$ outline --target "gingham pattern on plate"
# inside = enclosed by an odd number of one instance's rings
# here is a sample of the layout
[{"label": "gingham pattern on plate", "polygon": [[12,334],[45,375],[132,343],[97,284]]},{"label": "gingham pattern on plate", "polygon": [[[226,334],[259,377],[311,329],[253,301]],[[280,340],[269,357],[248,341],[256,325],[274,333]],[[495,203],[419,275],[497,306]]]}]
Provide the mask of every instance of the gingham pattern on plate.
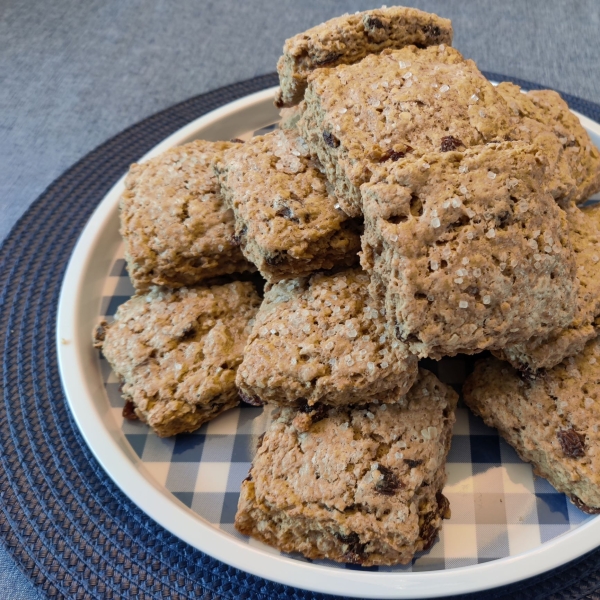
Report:
[{"label": "gingham pattern on plate", "polygon": [[[454,568],[481,563],[522,553],[577,527],[592,517],[582,512],[545,480],[534,476],[531,466],[522,462],[511,447],[460,403],[447,465],[448,480],[444,493],[450,501],[452,516],[444,524],[439,538],[430,551],[420,554],[407,566],[365,568],[326,561],[313,561],[336,568],[360,569],[372,571],[424,571]],[[98,357],[108,400],[118,422],[122,422],[122,432],[154,480],[205,520],[229,534],[273,553],[278,552],[236,532],[233,526],[241,482],[247,475],[259,437],[270,423],[270,409],[245,406],[228,411],[191,434],[184,434],[168,439],[160,439],[142,423],[123,420],[121,415],[123,403],[119,393],[119,384],[106,360]],[[102,293],[99,319],[111,319],[116,309],[135,292],[128,277],[121,245],[115,256]],[[456,357],[438,361],[422,361],[422,365],[459,391],[473,361],[471,357]],[[269,126],[252,133],[263,134],[276,127]],[[295,555],[296,560],[307,560]]]}]

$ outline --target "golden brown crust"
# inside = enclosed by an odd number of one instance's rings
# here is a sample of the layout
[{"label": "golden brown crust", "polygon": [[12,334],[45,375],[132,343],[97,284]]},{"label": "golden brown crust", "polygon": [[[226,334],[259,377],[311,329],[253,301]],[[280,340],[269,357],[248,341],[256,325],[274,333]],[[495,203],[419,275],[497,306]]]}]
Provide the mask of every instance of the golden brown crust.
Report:
[{"label": "golden brown crust", "polygon": [[261,301],[251,283],[234,282],[223,286],[181,288],[174,290],[155,286],[143,294],[137,294],[119,307],[113,323],[104,327],[104,340],[96,339],[104,355],[123,384],[122,393],[126,401],[132,401],[138,417],[152,427],[159,436],[169,436],[181,432],[192,431],[224,410],[237,405],[239,400],[235,384],[236,371],[242,359],[242,351],[251,327],[251,323]]},{"label": "golden brown crust", "polygon": [[210,164],[215,155],[235,145],[228,142],[195,141],[166,151],[159,156],[144,163],[132,165],[125,181],[125,189],[120,202],[121,233],[125,243],[125,255],[129,273],[136,290],[147,290],[152,284],[176,287],[192,285],[217,276],[256,269],[246,260],[233,240],[234,228],[233,214],[224,205]]},{"label": "golden brown crust", "polygon": [[550,90],[533,90],[523,95],[519,86],[504,81],[497,86],[497,91],[506,101],[518,120],[518,124],[513,134],[513,138],[535,143],[543,148],[544,154],[549,163],[549,169],[547,186],[556,200],[567,206],[569,202],[581,203],[600,190],[600,153],[577,118],[557,92]]},{"label": "golden brown crust", "polygon": [[237,384],[244,397],[254,402],[264,402],[282,405],[324,404],[338,406],[367,403],[376,399],[382,402],[391,402],[408,392],[417,375],[417,358],[408,353],[405,345],[394,338],[382,313],[381,305],[370,298],[368,291],[369,276],[358,268],[334,273],[321,273],[308,278],[289,280],[273,285],[266,294],[244,352],[244,359],[238,371]]},{"label": "golden brown crust", "polygon": [[596,337],[600,312],[600,273],[599,269],[600,255],[600,204],[580,209],[572,204],[566,211],[569,228],[569,237],[572,244],[577,270],[577,278],[579,282],[576,301],[576,310],[573,321],[564,329],[560,329],[547,337],[536,336],[524,343],[493,351],[496,356],[511,363],[515,368],[528,371],[552,368],[567,357],[575,355],[582,351],[587,342]]},{"label": "golden brown crust", "polygon": [[360,186],[370,180],[374,169],[402,158],[419,157],[426,153],[443,152],[449,149],[466,149],[505,139],[512,131],[511,112],[505,102],[470,60],[465,60],[457,50],[443,46],[421,49],[412,46],[399,50],[386,50],[380,55],[370,55],[358,64],[316,71],[310,77],[305,97],[306,109],[297,125],[312,152],[319,158],[344,210],[353,217],[361,214]]},{"label": "golden brown crust", "polygon": [[522,459],[532,463],[535,473],[549,480],[556,489],[578,499],[578,506],[585,505],[592,509],[600,508],[600,401],[598,394],[600,379],[600,343],[597,337],[588,343],[579,355],[567,359],[553,368],[533,376],[519,373],[509,365],[494,358],[480,361],[464,385],[463,394],[466,404],[489,425],[498,429],[501,434],[516,450]]},{"label": "golden brown crust", "polygon": [[223,196],[235,215],[236,236],[246,257],[256,265],[262,275],[271,282],[309,274],[319,269],[329,269],[339,265],[347,266],[357,263],[360,246],[360,227],[340,209],[336,198],[330,194],[328,182],[310,158],[305,143],[295,130],[279,130],[263,136],[258,136],[238,147],[228,150],[215,164]]},{"label": "golden brown crust", "polygon": [[283,54],[277,64],[281,88],[275,103],[278,107],[295,105],[302,100],[306,86],[308,75],[317,68],[331,68],[341,64],[352,64],[360,61],[368,54],[377,54],[387,48],[401,48],[412,44],[421,48],[432,45],[446,44],[451,45],[453,33],[451,22],[436,15],[408,7],[394,6],[337,17],[286,40],[283,49]]},{"label": "golden brown crust", "polygon": [[378,167],[370,183],[361,186],[365,216],[362,265],[372,276],[372,296],[385,295],[385,308],[399,339],[407,342],[412,353],[435,358],[460,353],[474,353],[487,349],[501,349],[510,344],[524,342],[532,336],[547,335],[558,328],[567,326],[573,319],[576,296],[575,264],[565,215],[549,194],[543,191],[544,166],[540,161],[537,147],[518,142],[504,142],[467,150],[424,155],[420,160],[409,159]]},{"label": "golden brown crust", "polygon": [[311,559],[324,558],[367,566],[409,563],[415,552],[431,547],[444,518],[448,516],[448,505],[441,493],[446,478],[444,466],[449,447],[457,395],[452,389],[439,382],[432,373],[421,370],[417,382],[406,396],[396,403],[387,405],[374,404],[354,409],[332,409],[315,422],[308,425],[290,408],[283,409],[262,440],[247,480],[243,483],[235,523],[237,529],[285,552],[299,552]]}]

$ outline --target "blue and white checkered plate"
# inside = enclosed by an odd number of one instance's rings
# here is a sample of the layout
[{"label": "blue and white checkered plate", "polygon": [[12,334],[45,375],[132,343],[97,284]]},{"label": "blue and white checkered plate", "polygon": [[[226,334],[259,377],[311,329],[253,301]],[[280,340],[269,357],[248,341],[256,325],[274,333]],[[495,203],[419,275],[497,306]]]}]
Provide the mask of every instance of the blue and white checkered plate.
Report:
[{"label": "blue and white checkered plate", "polygon": [[[546,481],[533,475],[532,469],[492,430],[460,404],[447,466],[448,480],[444,493],[450,501],[452,514],[431,550],[418,555],[409,566],[363,568],[284,555],[236,532],[233,526],[241,482],[248,472],[259,437],[270,423],[270,408],[241,407],[226,412],[194,433],[161,440],[142,423],[123,420],[119,384],[108,363],[91,348],[90,333],[99,319],[109,318],[134,291],[128,277],[118,232],[118,200],[123,186],[121,179],[102,202],[82,234],[71,260],[62,289],[57,332],[61,375],[69,403],[82,434],[104,468],[127,495],[159,523],[195,547],[230,564],[266,578],[317,591],[350,596],[395,598],[436,596],[480,590],[528,577],[577,557],[600,543],[600,519],[584,514]],[[278,116],[271,102],[273,90],[267,90],[235,102],[196,120],[164,141],[144,158],[154,156],[170,147],[198,138],[213,139],[247,138],[270,129]],[[458,357],[424,365],[459,391],[471,361]],[[596,144],[600,144],[600,125],[580,116]]]}]

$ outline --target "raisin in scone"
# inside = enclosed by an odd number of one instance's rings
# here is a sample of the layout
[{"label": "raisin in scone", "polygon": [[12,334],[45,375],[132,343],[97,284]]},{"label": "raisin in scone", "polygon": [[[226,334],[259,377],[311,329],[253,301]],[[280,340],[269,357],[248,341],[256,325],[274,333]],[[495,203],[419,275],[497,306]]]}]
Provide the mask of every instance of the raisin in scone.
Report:
[{"label": "raisin in scone", "polygon": [[[511,363],[517,369],[531,371],[550,368],[556,365],[565,358],[580,353],[588,341],[596,337],[600,324],[600,271],[599,267],[600,257],[600,205],[594,205],[580,209],[572,204],[566,211],[569,228],[569,237],[572,244],[577,268],[577,277],[579,281],[574,320],[564,329],[559,330],[548,337],[534,337],[526,342],[494,351],[495,356]],[[544,247],[544,252],[548,252],[552,246],[548,242]]]},{"label": "raisin in scone", "polygon": [[494,358],[484,360],[477,363],[474,371],[465,382],[463,393],[466,404],[489,425],[496,428],[524,461],[531,462],[535,473],[547,479],[558,491],[566,493],[576,506],[587,512],[596,513],[600,512],[600,379],[600,340],[596,338],[588,343],[580,354],[569,358],[553,368],[533,376],[518,372],[509,365]]},{"label": "raisin in scone", "polygon": [[339,406],[367,403],[376,399],[382,402],[393,402],[409,390],[417,375],[417,357],[408,354],[405,344],[397,340],[388,328],[381,306],[370,298],[368,291],[369,276],[358,268],[334,273],[321,273],[305,278],[284,281],[272,286],[266,293],[244,352],[244,359],[238,371],[237,382],[241,396],[252,404],[269,403],[309,408],[318,403]]},{"label": "raisin in scone", "polygon": [[496,88],[499,94],[505,99],[511,110],[516,116],[518,124],[513,133],[513,138],[533,142],[542,147],[544,155],[550,164],[550,176],[547,185],[556,200],[564,204],[571,202],[581,203],[600,190],[600,153],[591,140],[589,135],[558,93],[550,90],[534,90],[524,94],[518,86],[504,81]]},{"label": "raisin in scone", "polygon": [[337,200],[330,192],[326,179],[308,155],[308,148],[295,130],[277,131],[262,136],[258,136],[224,153],[215,163],[223,196],[235,215],[236,237],[245,256],[256,265],[262,275],[270,282],[305,275],[319,269],[329,269],[337,265],[350,265],[358,262],[358,252],[360,248],[360,229],[358,223],[350,219],[340,208]]},{"label": "raisin in scone", "polygon": [[545,336],[571,323],[574,315],[577,289],[575,262],[568,234],[566,216],[543,186],[545,170],[536,147],[523,143],[504,142],[470,150],[428,154],[417,160],[400,160],[376,171],[371,182],[361,187],[365,217],[362,264],[371,275],[373,297],[384,295],[387,317],[395,327],[395,335],[419,356],[436,358],[491,349],[501,349],[510,344],[525,342],[533,336]]},{"label": "raisin in scone", "polygon": [[392,163],[402,158],[418,157],[425,153],[461,150],[505,139],[512,130],[512,111],[471,60],[465,60],[459,52],[451,47],[437,46],[421,49],[412,46],[399,50],[386,50],[379,55],[369,55],[358,64],[318,70],[309,76],[309,84],[305,95],[306,107],[297,125],[312,153],[318,156],[343,208],[350,216],[360,215],[362,202],[359,186],[370,180],[373,172],[379,165]]},{"label": "raisin in scone", "polygon": [[429,549],[433,545],[443,518],[449,517],[449,504],[441,492],[446,480],[445,463],[450,444],[457,394],[428,371],[422,370],[413,388],[396,404],[372,404],[359,408],[333,408],[307,422],[304,414],[285,407],[264,436],[247,479],[243,482],[235,522],[237,530],[286,552],[299,552],[311,559],[327,559],[366,566],[408,564],[416,552]]},{"label": "raisin in scone", "polygon": [[122,393],[126,402],[132,402],[136,415],[162,437],[195,430],[205,422],[240,403],[235,384],[236,371],[242,359],[242,352],[251,328],[253,319],[261,301],[252,284],[247,282],[235,282],[219,286],[182,288],[175,290],[155,286],[143,294],[137,294],[119,307],[113,323],[99,326],[95,334],[95,344],[102,352],[123,384]]},{"label": "raisin in scone", "polygon": [[132,165],[125,181],[125,189],[120,202],[121,233],[125,243],[125,255],[129,273],[136,290],[146,290],[152,285],[175,287],[192,285],[213,277],[244,271],[254,271],[255,267],[246,260],[234,240],[234,214],[224,206],[211,165],[215,155],[235,145],[228,142],[195,141],[188,144],[174,148],[144,163]]},{"label": "raisin in scone", "polygon": [[280,90],[275,102],[278,107],[295,105],[302,100],[306,88],[308,75],[315,69],[355,63],[361,60],[368,54],[378,53],[387,48],[400,48],[410,45],[421,47],[442,44],[451,44],[453,34],[451,22],[447,19],[409,7],[394,6],[337,17],[286,40],[277,66],[280,82]]}]

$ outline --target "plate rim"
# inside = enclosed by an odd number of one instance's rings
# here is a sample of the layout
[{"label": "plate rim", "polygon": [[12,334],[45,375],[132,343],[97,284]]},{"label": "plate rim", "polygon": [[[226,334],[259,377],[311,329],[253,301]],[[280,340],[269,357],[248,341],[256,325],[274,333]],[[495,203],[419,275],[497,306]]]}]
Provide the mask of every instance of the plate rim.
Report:
[{"label": "plate rim", "polygon": [[[592,519],[576,528],[523,553],[480,564],[437,571],[394,573],[379,572],[375,573],[326,567],[276,555],[245,543],[217,528],[177,500],[170,492],[145,476],[142,462],[128,445],[119,427],[97,426],[107,416],[93,400],[99,389],[86,376],[90,369],[97,369],[96,356],[91,346],[89,331],[85,335],[77,325],[82,311],[83,274],[95,257],[94,251],[105,233],[107,224],[115,216],[126,176],[122,176],[110,189],[91,216],[74,247],[61,285],[56,326],[56,343],[60,377],[69,407],[82,437],[106,473],[128,498],[145,513],[167,530],[193,547],[231,566],[268,580],[316,592],[367,598],[417,598],[436,597],[481,591],[516,582],[551,570],[581,556],[600,544],[600,518]],[[182,127],[155,146],[138,161],[143,162],[181,143],[223,120],[257,107],[269,105],[278,87],[272,87],[243,97],[216,109]],[[584,127],[600,137],[600,124],[576,112]]]}]

